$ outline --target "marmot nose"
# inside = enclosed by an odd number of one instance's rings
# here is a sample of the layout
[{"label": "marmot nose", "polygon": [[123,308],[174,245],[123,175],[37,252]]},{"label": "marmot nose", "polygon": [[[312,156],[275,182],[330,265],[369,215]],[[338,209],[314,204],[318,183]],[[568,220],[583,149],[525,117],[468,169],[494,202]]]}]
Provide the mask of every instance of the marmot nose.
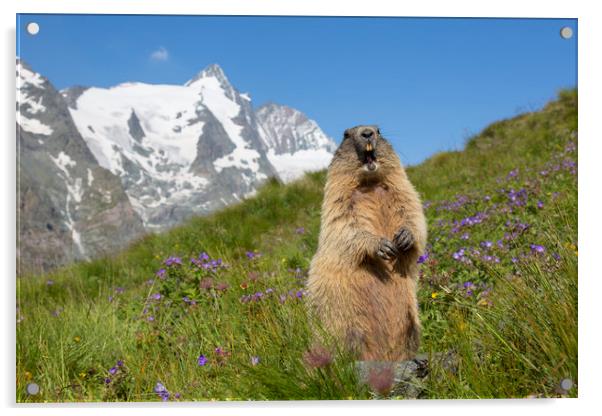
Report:
[{"label": "marmot nose", "polygon": [[361,132],[361,136],[367,139],[373,137],[374,133],[375,132],[371,129],[365,129]]}]

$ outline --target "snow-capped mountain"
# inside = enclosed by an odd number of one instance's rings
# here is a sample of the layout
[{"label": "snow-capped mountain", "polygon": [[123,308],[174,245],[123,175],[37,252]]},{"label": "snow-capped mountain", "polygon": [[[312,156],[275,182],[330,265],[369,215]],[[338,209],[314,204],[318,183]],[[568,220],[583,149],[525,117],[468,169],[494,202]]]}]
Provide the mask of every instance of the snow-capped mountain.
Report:
[{"label": "snow-capped mountain", "polygon": [[321,130],[315,121],[308,119],[302,112],[286,106],[270,103],[257,108],[256,114],[261,127],[260,134],[268,150],[267,157],[284,181],[290,181],[302,176],[304,172],[323,169],[327,167],[336,148],[335,142]]},{"label": "snow-capped mountain", "polygon": [[[18,62],[17,111],[22,176],[32,181],[30,198],[38,198],[46,192],[44,183],[50,177],[55,182],[49,192],[57,191],[43,208],[59,214],[64,236],[70,236],[74,247],[71,251],[73,259],[93,256],[96,252],[82,222],[91,215],[88,211],[92,205],[98,205],[99,212],[108,207],[103,201],[120,201],[125,231],[122,235],[117,227],[114,244],[122,244],[145,230],[162,230],[178,224],[189,217],[208,213],[252,194],[268,178],[277,177],[287,181],[297,178],[305,172],[327,167],[335,148],[334,142],[323,133],[316,123],[293,108],[272,104],[253,110],[250,95],[234,89],[219,65],[210,65],[183,85],[155,85],[131,82],[108,88],[74,86],[58,93],[46,79]],[[25,221],[20,234],[26,235],[33,225]],[[57,242],[56,246],[67,244],[66,240]],[[96,230],[104,230],[100,223]],[[120,224],[113,218],[113,225]]]},{"label": "snow-capped mountain", "polygon": [[18,254],[20,270],[42,270],[77,259],[84,259],[111,252],[144,232],[141,220],[132,207],[118,177],[100,166],[79,133],[61,96],[47,79],[32,70],[22,60],[17,60],[16,73],[18,176]]},{"label": "snow-capped mountain", "polygon": [[[142,218],[146,227],[152,229],[161,229],[172,226],[195,214],[204,214],[239,200],[253,193],[262,182],[283,172],[286,180],[292,177],[288,172],[277,168],[279,162],[289,154],[281,145],[275,153],[270,150],[279,142],[278,132],[295,132],[293,154],[299,149],[310,149],[313,144],[322,145],[325,139],[317,126],[295,110],[286,111],[279,117],[266,117],[261,126],[252,107],[249,95],[240,93],[231,85],[223,71],[218,65],[210,65],[183,85],[153,85],[141,83],[128,83],[109,88],[76,88],[63,91],[64,96],[70,104],[70,112],[82,136],[101,165],[120,177],[133,206]],[[306,161],[308,170],[322,168],[329,155],[319,152],[316,159]],[[289,123],[299,124],[286,130],[286,116]],[[300,169],[296,169],[296,178],[304,172]],[[273,152],[281,157],[270,160]]]},{"label": "snow-capped mountain", "polygon": [[184,85],[153,85],[141,83],[128,83],[109,88],[95,88],[67,90],[62,92],[70,103],[70,112],[82,136],[101,165],[120,177],[132,204],[143,220],[146,228],[161,229],[175,225],[194,214],[205,214],[225,205],[235,202],[255,191],[262,182],[276,173],[266,157],[264,146],[258,134],[256,120],[248,97],[233,88],[219,66],[212,64]]}]

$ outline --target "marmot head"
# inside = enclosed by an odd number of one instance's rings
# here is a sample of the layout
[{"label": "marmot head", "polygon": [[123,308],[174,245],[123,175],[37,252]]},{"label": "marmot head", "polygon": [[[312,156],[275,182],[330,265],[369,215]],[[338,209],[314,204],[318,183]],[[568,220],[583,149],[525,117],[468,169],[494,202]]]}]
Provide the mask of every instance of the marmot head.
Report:
[{"label": "marmot head", "polygon": [[339,167],[350,173],[359,175],[361,177],[369,177],[382,175],[388,168],[395,167],[399,167],[400,163],[390,143],[382,136],[378,127],[371,125],[361,125],[345,130],[343,140],[335,154],[333,160]]}]

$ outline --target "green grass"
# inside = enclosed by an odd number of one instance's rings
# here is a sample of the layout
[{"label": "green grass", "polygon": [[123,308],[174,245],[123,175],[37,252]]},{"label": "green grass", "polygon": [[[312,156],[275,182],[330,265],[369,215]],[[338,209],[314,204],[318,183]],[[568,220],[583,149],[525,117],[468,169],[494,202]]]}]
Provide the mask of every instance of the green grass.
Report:
[{"label": "green grass", "polygon": [[[316,248],[325,172],[318,172],[286,186],[270,181],[252,198],[208,217],[196,218],[164,234],[147,236],[116,256],[65,267],[47,275],[17,277],[17,401],[154,401],[162,399],[153,390],[160,381],[170,393],[169,400],[366,399],[376,396],[358,381],[351,356],[332,348],[332,364],[313,369],[303,357],[312,344],[303,291],[307,269]],[[425,398],[557,397],[559,381],[568,377],[576,384],[566,395],[577,396],[577,149],[577,92],[569,89],[542,110],[495,123],[468,141],[464,151],[440,153],[407,172],[422,196],[429,224],[428,258],[421,266],[419,298],[423,328],[421,351],[427,353],[452,351],[458,359],[456,372],[435,363],[425,385]],[[203,252],[227,265],[212,271],[192,265],[189,260]],[[40,395],[28,396],[24,388],[32,381],[41,386]],[[171,256],[182,257],[182,265],[165,266],[162,262]],[[161,267],[167,269],[164,280],[154,275]],[[108,371],[120,360],[124,362],[114,375]],[[196,361],[201,353],[209,361],[202,367]],[[257,292],[262,292],[261,300],[245,300]],[[201,288],[212,277],[214,288]],[[227,283],[225,291],[214,287],[219,283]],[[262,255],[248,259],[248,250]]]}]

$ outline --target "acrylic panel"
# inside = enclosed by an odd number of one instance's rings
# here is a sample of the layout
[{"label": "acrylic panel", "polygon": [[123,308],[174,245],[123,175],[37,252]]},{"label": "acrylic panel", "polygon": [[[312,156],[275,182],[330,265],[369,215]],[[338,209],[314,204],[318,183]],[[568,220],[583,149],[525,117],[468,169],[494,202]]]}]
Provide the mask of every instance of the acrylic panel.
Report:
[{"label": "acrylic panel", "polygon": [[219,400],[347,400],[576,397],[578,393],[577,354],[577,19],[548,19],[253,16],[205,16],[17,14],[16,99],[17,185],[16,402],[185,402]]}]

